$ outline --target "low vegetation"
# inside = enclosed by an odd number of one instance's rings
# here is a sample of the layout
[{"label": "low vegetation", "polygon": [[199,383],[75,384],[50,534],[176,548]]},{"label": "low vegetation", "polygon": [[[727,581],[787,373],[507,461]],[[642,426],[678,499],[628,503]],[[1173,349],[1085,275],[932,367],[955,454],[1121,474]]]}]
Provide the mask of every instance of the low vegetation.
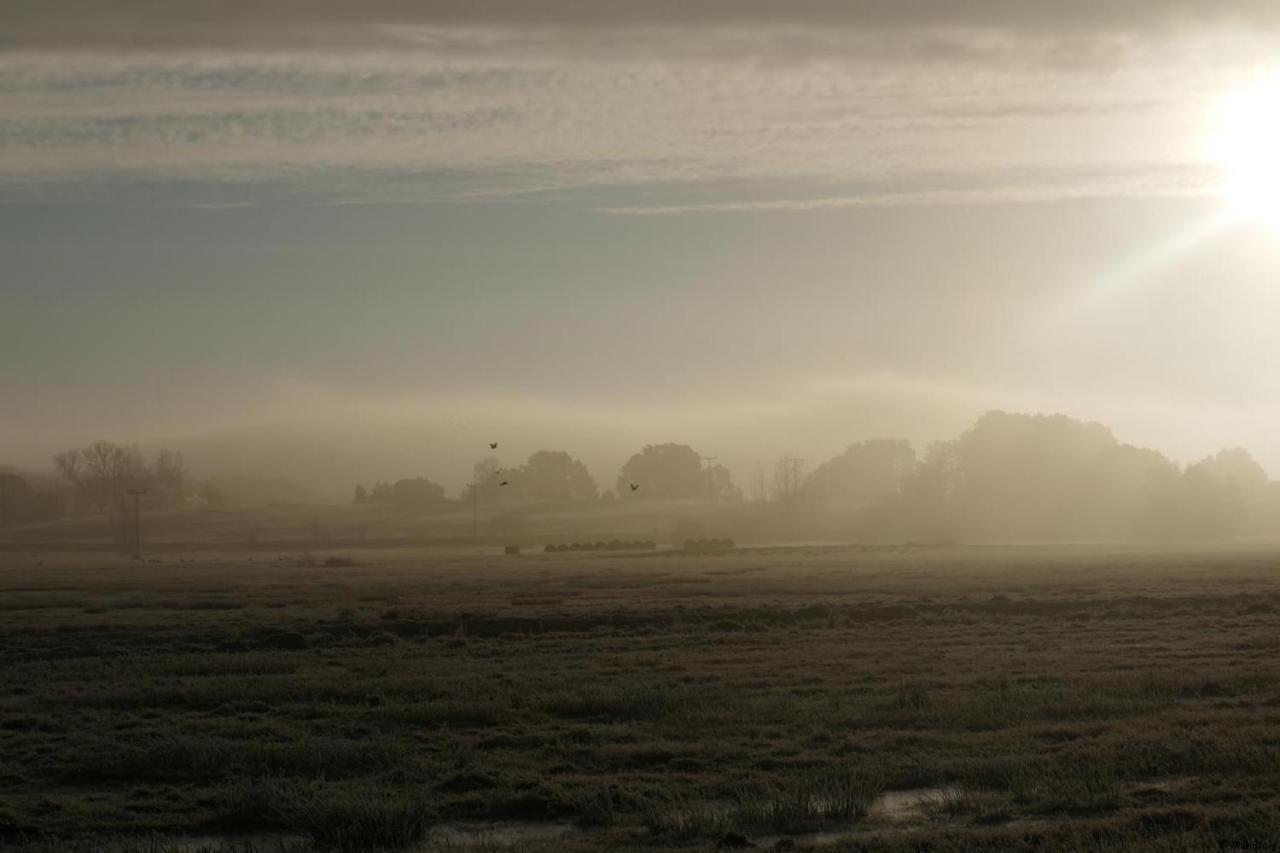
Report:
[{"label": "low vegetation", "polygon": [[1270,850],[1280,834],[1280,557],[1264,552],[1217,553],[896,547],[586,555],[526,554],[516,558],[443,550],[365,552],[355,561],[268,559],[261,555],[166,555],[160,565],[86,554],[7,554],[0,581],[0,846],[35,851],[306,850],[657,850],[823,843],[831,850]]}]

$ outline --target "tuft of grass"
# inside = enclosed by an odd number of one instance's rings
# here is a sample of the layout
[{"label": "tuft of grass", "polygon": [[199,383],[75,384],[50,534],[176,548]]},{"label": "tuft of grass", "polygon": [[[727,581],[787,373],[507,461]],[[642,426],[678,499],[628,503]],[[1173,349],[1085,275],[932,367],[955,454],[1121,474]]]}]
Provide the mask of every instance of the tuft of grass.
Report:
[{"label": "tuft of grass", "polygon": [[856,822],[866,816],[874,800],[883,790],[883,780],[873,775],[848,772],[832,774],[814,774],[767,785],[754,792],[746,790],[740,791],[730,817],[734,828],[744,831],[790,833],[809,831],[828,824]]},{"label": "tuft of grass", "polygon": [[318,849],[350,853],[401,850],[420,845],[433,823],[433,813],[426,799],[416,792],[381,788],[338,786],[321,783],[304,784],[272,779],[257,779],[236,786],[227,797],[216,826],[243,831],[246,827],[300,832],[310,837]]},{"label": "tuft of grass", "polygon": [[378,850],[401,850],[420,844],[424,839],[431,825],[431,814],[425,801],[416,795],[406,794],[362,792],[335,796],[313,796],[293,803],[288,814],[290,824],[308,834],[320,847],[350,853]]}]

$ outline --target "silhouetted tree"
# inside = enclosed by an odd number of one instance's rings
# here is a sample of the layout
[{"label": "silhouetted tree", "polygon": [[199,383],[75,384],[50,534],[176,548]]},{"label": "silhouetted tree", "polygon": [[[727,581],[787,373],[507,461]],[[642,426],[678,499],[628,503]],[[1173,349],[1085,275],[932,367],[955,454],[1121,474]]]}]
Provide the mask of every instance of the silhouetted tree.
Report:
[{"label": "silhouetted tree", "polygon": [[1246,450],[1234,448],[1222,451],[1187,467],[1183,475],[1184,501],[1180,526],[1187,532],[1202,536],[1214,537],[1237,534],[1256,524],[1266,495],[1267,474]]},{"label": "silhouetted tree", "polygon": [[[706,481],[700,457],[691,447],[681,444],[668,443],[659,445],[647,445],[624,464],[618,477],[615,490],[619,496],[665,499],[685,499],[705,497],[707,493]],[[633,482],[641,485],[641,489],[636,492],[631,491],[630,486]]]},{"label": "silhouetted tree", "polygon": [[528,500],[566,502],[595,500],[599,489],[585,465],[580,461],[572,458],[567,452],[542,450],[531,455],[526,464],[510,472],[504,472],[503,477],[509,480],[509,487],[516,494]]},{"label": "silhouetted tree", "polygon": [[396,482],[392,488],[392,501],[396,506],[422,508],[440,504],[445,502],[445,492],[443,487],[423,477],[411,479],[403,479]]},{"label": "silhouetted tree", "polygon": [[100,512],[110,511],[123,518],[126,489],[151,488],[153,477],[137,445],[120,445],[105,441],[99,441],[82,448],[66,451],[54,457],[55,467],[71,489],[75,509]]},{"label": "silhouetted tree", "polygon": [[910,479],[904,484],[900,504],[911,526],[925,535],[990,540],[1014,538],[1072,540],[1229,535],[1267,523],[1263,517],[1268,495],[1266,473],[1242,450],[1224,451],[1183,471],[1158,452],[1119,443],[1106,427],[1057,415],[1020,415],[989,411],[956,440],[932,445]]},{"label": "silhouetted tree", "polygon": [[733,483],[731,473],[727,467],[718,464],[704,469],[704,477],[710,497],[713,501],[728,502],[740,502],[743,498],[741,489]]},{"label": "silhouetted tree", "polygon": [[34,492],[24,478],[16,474],[4,472],[0,472],[0,527],[8,526],[19,523],[26,514],[34,496]]},{"label": "silhouetted tree", "polygon": [[476,462],[473,466],[472,480],[463,488],[462,497],[465,501],[471,501],[472,491],[477,491],[479,498],[482,502],[490,502],[496,499],[503,489],[499,485],[502,480],[498,473],[502,463],[497,457],[490,455]]},{"label": "silhouetted tree", "polygon": [[54,520],[62,515],[62,501],[58,493],[37,479],[32,481],[14,472],[0,471],[0,528]]},{"label": "silhouetted tree", "polygon": [[222,490],[216,485],[212,483],[206,483],[199,489],[199,496],[201,501],[210,507],[219,508],[226,506],[228,501]]},{"label": "silhouetted tree", "polygon": [[357,505],[362,505],[368,503],[369,499],[368,493],[364,486],[357,484],[355,487],[352,504]]},{"label": "silhouetted tree", "polygon": [[832,501],[870,503],[900,495],[906,482],[912,475],[916,466],[916,455],[909,442],[898,439],[871,439],[851,445],[841,454],[817,467],[805,480],[800,490],[806,501]]},{"label": "silhouetted tree", "polygon": [[186,470],[182,453],[162,448],[156,455],[152,470],[152,478],[154,486],[153,504],[168,506],[182,505],[186,498]]}]

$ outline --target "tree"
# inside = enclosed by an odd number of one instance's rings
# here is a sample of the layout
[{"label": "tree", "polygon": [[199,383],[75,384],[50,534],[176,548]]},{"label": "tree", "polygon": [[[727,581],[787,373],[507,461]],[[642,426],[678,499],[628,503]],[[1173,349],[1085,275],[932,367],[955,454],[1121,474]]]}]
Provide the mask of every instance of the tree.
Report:
[{"label": "tree", "polygon": [[1204,536],[1223,536],[1241,532],[1254,522],[1262,507],[1268,478],[1265,471],[1245,449],[1235,448],[1221,451],[1186,468],[1183,477],[1183,505],[1180,526],[1184,531]]},{"label": "tree", "polygon": [[472,500],[472,493],[476,491],[480,500],[488,502],[492,501],[498,497],[501,490],[500,484],[503,479],[500,473],[504,475],[510,472],[503,471],[500,461],[497,457],[490,455],[476,462],[473,466],[473,473],[471,482],[464,488],[462,495],[464,500],[468,501]]},{"label": "tree", "polygon": [[105,441],[99,441],[82,448],[66,451],[55,456],[54,463],[59,473],[72,489],[76,509],[103,512],[109,510],[120,512],[124,494],[127,489],[148,488],[152,485],[153,474],[148,468],[137,445],[119,445]]},{"label": "tree", "polygon": [[423,477],[409,479],[401,479],[392,486],[391,493],[392,501],[396,506],[420,508],[437,505],[445,502],[445,491],[443,487]]},{"label": "tree", "polygon": [[220,508],[226,505],[228,501],[224,493],[218,486],[213,483],[206,483],[200,488],[199,495],[200,499],[208,506],[214,508]]},{"label": "tree", "polygon": [[157,502],[167,506],[179,505],[184,502],[186,496],[185,491],[186,474],[184,461],[181,453],[162,448],[157,454],[153,466],[153,473]]},{"label": "tree", "polygon": [[872,439],[850,445],[843,453],[818,466],[806,479],[801,489],[803,497],[810,501],[835,501],[868,504],[901,494],[904,485],[916,467],[916,455],[909,442],[897,439]]},{"label": "tree", "polygon": [[525,465],[511,472],[508,479],[516,494],[529,500],[540,501],[570,502],[595,500],[599,489],[582,461],[574,459],[565,451],[540,450],[532,454]]},{"label": "tree", "polygon": [[54,520],[62,514],[61,502],[57,492],[44,486],[37,481],[35,486],[26,478],[14,472],[0,471],[0,528],[11,526]]},{"label": "tree", "polygon": [[[624,464],[618,477],[615,489],[618,495],[660,499],[690,499],[706,497],[707,485],[699,454],[687,445],[667,443],[659,445],[647,445]],[[640,489],[632,492],[631,483],[639,484]]]},{"label": "tree", "polygon": [[803,481],[800,469],[802,461],[793,457],[784,457],[775,463],[773,494],[777,502],[788,508],[794,508],[799,502],[802,496],[801,489]]},{"label": "tree", "polygon": [[33,498],[34,492],[24,478],[16,474],[4,472],[0,472],[0,528],[18,523],[24,519]]},{"label": "tree", "polygon": [[355,487],[352,504],[357,505],[362,505],[368,503],[369,499],[368,493],[364,486],[357,484]]},{"label": "tree", "polygon": [[712,501],[738,502],[742,501],[742,490],[733,483],[731,473],[727,467],[718,464],[705,469],[704,476],[707,483],[707,491]]}]

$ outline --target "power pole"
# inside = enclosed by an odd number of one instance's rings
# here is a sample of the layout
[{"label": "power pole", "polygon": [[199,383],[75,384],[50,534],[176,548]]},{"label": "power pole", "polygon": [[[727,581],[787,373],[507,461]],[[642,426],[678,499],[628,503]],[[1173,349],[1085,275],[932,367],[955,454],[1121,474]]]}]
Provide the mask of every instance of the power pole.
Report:
[{"label": "power pole", "polygon": [[788,506],[793,506],[798,497],[799,487],[799,471],[804,459],[789,456],[782,459],[783,471],[784,500]]},{"label": "power pole", "polygon": [[709,463],[716,461],[719,457],[713,457],[699,456],[700,462],[708,463],[706,469],[708,496],[708,503],[713,504],[715,501],[715,497],[713,477],[713,469]]},{"label": "power pole", "polygon": [[472,534],[472,539],[475,540],[478,535],[478,497],[479,483],[473,482],[468,485],[472,492],[473,515]]},{"label": "power pole", "polygon": [[[468,484],[472,492],[473,515],[472,534],[472,540],[478,539],[478,493],[483,481],[479,480]],[[499,468],[490,473],[490,479],[497,476],[502,469]]]},{"label": "power pole", "polygon": [[141,495],[147,493],[146,489],[135,489],[128,489],[126,492],[134,497],[135,507],[135,548],[134,555],[135,559],[141,559],[142,555],[142,542],[140,520],[140,499]]}]

